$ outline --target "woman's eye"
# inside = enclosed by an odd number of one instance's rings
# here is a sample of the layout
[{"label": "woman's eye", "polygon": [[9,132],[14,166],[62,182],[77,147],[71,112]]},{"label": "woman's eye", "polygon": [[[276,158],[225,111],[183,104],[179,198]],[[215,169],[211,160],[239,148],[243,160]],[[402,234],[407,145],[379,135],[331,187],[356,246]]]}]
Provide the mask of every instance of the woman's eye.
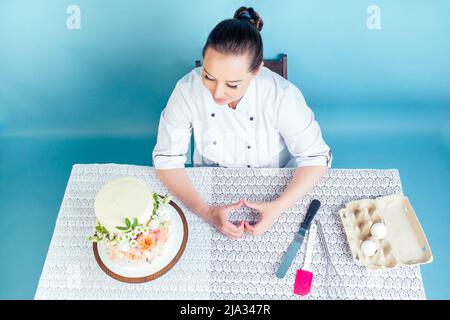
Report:
[{"label": "woman's eye", "polygon": [[[205,73],[204,78],[207,80],[211,81],[215,81],[215,79],[211,78],[207,75]],[[238,87],[238,85],[233,85],[227,84],[228,87],[232,89],[237,89]]]}]

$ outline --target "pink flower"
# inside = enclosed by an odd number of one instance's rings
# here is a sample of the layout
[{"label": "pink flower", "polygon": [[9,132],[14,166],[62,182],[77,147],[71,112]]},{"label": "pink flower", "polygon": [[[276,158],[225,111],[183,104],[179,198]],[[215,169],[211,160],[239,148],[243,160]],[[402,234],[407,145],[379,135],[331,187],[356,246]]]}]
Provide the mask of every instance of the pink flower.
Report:
[{"label": "pink flower", "polygon": [[137,239],[138,244],[137,248],[138,248],[143,251],[148,251],[152,249],[155,245],[156,244],[156,240],[153,234],[151,233],[148,235],[141,234]]},{"label": "pink flower", "polygon": [[138,248],[132,248],[126,253],[126,257],[130,260],[137,260],[141,259],[143,254],[142,253]]},{"label": "pink flower", "polygon": [[168,237],[168,227],[164,226],[166,227],[163,227],[160,231],[159,238],[160,242],[165,243],[167,241]]},{"label": "pink flower", "polygon": [[161,231],[159,230],[161,229],[157,229],[157,230],[152,231],[153,235],[157,241],[159,239]]}]

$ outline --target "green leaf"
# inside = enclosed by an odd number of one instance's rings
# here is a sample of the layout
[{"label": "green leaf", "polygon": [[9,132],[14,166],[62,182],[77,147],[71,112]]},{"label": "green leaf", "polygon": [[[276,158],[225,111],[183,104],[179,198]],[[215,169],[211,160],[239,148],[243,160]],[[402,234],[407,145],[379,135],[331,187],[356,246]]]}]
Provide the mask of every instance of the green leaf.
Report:
[{"label": "green leaf", "polygon": [[96,236],[92,236],[88,238],[89,241],[94,242],[98,242],[100,239]]},{"label": "green leaf", "polygon": [[131,227],[131,223],[129,219],[127,218],[125,218],[125,223],[128,228],[130,228]]},{"label": "green leaf", "polygon": [[155,192],[153,194],[154,204],[153,213],[154,213],[158,210],[160,203],[160,199],[159,195]]},{"label": "green leaf", "polygon": [[130,229],[128,227],[124,227],[119,226],[115,227],[119,230],[124,231],[126,231]]},{"label": "green leaf", "polygon": [[96,226],[95,229],[96,231],[101,232],[102,232],[102,227],[100,226]]},{"label": "green leaf", "polygon": [[103,226],[101,227],[102,231],[101,232],[105,234],[109,234],[108,230],[104,227]]},{"label": "green leaf", "polygon": [[134,221],[132,227],[131,226],[132,229],[136,228],[136,227],[138,224],[138,219],[136,218],[134,218]]}]

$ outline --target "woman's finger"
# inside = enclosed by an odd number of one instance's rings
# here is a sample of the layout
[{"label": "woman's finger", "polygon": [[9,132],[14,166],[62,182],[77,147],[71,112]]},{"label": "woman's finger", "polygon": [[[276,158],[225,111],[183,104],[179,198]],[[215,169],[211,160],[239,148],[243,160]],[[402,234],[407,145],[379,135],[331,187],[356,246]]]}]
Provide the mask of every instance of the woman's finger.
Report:
[{"label": "woman's finger", "polygon": [[252,208],[258,210],[260,210],[261,209],[260,204],[256,202],[252,202],[245,199],[243,199],[243,202],[247,207]]},{"label": "woman's finger", "polygon": [[222,233],[229,238],[235,240],[241,237],[240,235],[229,232],[225,230]]},{"label": "woman's finger", "polygon": [[263,233],[262,228],[262,226],[260,222],[259,222],[254,225],[253,226],[248,223],[245,225],[245,231],[255,236],[259,235]]},{"label": "woman's finger", "polygon": [[238,231],[242,229],[243,229],[243,225],[242,221],[237,225],[231,222],[227,219],[224,222],[224,227],[231,231]]},{"label": "woman's finger", "polygon": [[239,202],[229,205],[227,207],[228,210],[235,210],[242,206],[243,204],[243,200],[241,199],[240,198]]},{"label": "woman's finger", "polygon": [[241,223],[237,226],[232,223],[228,221],[225,222],[224,230],[228,233],[236,237],[240,237],[243,235],[244,229],[244,224],[241,220]]},{"label": "woman's finger", "polygon": [[254,225],[255,226],[250,225],[250,223],[246,221],[244,224],[244,230],[253,235],[257,232],[257,230],[256,225],[258,224]]}]

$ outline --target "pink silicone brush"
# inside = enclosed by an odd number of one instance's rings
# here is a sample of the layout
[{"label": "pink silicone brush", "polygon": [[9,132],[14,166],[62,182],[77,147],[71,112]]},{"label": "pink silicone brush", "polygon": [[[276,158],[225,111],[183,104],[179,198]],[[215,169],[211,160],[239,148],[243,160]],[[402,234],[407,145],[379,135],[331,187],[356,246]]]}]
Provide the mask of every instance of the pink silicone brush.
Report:
[{"label": "pink silicone brush", "polygon": [[294,293],[300,295],[305,296],[310,292],[313,279],[313,274],[311,271],[311,266],[313,250],[315,240],[317,232],[317,226],[314,222],[311,227],[308,233],[308,237],[306,249],[305,258],[304,264],[302,269],[297,270],[295,282],[294,287]]}]

